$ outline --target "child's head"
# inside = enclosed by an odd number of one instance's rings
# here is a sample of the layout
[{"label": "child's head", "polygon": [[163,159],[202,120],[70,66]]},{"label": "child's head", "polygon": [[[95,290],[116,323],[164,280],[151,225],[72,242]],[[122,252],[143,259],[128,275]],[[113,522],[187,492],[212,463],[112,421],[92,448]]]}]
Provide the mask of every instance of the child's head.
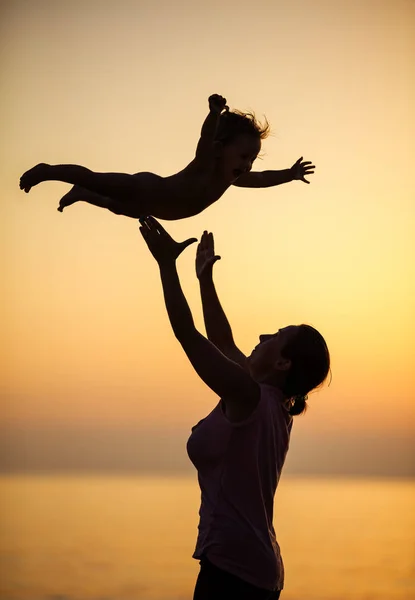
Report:
[{"label": "child's head", "polygon": [[221,161],[221,165],[224,176],[231,181],[236,180],[242,174],[251,170],[253,162],[257,157],[261,148],[261,141],[269,135],[270,128],[266,119],[264,126],[258,121],[253,113],[245,113],[238,111],[227,111],[221,114],[215,140],[218,144],[220,149],[219,157]]}]

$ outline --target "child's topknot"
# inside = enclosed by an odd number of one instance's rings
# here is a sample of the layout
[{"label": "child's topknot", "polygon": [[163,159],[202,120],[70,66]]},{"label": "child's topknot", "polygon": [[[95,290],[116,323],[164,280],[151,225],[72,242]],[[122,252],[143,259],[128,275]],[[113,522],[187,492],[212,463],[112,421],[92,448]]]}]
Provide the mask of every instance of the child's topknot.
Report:
[{"label": "child's topknot", "polygon": [[237,110],[231,111],[227,110],[221,114],[215,140],[226,144],[232,142],[238,135],[250,135],[261,140],[265,139],[270,134],[270,125],[265,117],[265,123],[263,124],[257,120],[255,114],[251,112],[245,113]]}]

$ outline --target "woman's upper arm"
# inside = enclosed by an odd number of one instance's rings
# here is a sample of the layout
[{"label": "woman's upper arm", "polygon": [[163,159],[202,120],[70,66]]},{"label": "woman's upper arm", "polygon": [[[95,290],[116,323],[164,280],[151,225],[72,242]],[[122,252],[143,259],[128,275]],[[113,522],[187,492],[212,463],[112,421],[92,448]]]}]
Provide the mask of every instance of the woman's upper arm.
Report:
[{"label": "woman's upper arm", "polygon": [[234,405],[237,409],[248,410],[255,408],[260,396],[260,390],[258,385],[241,365],[228,358],[211,342],[196,330],[179,340],[193,367],[200,377],[218,396],[222,398],[231,410]]},{"label": "woman's upper arm", "polygon": [[219,348],[228,358],[242,367],[245,371],[249,371],[246,362],[246,357],[240,349],[234,344],[221,348]]}]

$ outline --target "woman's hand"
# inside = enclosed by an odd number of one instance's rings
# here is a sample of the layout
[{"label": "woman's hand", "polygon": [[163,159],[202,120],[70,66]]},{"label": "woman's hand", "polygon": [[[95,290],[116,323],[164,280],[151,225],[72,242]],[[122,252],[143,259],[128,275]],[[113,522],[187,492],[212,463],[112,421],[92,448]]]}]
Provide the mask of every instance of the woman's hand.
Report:
[{"label": "woman's hand", "polygon": [[140,231],[151,253],[159,265],[167,263],[173,263],[187,246],[197,241],[197,238],[191,238],[179,243],[174,240],[154,217],[149,216],[140,219]]},{"label": "woman's hand", "polygon": [[315,166],[309,161],[303,161],[303,157],[300,157],[290,169],[292,174],[293,180],[300,180],[308,184],[311,183],[304,177],[314,173]]},{"label": "woman's hand", "polygon": [[196,256],[196,274],[199,280],[205,275],[211,273],[214,263],[222,257],[214,254],[214,241],[213,234],[206,231],[204,231],[199,244],[198,244]]}]

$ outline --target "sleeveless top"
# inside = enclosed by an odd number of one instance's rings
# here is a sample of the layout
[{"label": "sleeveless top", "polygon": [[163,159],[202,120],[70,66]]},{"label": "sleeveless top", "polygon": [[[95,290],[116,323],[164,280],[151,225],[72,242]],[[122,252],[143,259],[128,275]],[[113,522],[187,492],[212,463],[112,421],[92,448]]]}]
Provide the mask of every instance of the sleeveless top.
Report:
[{"label": "sleeveless top", "polygon": [[230,422],[224,414],[221,400],[210,414],[193,428],[187,444],[188,455],[197,470],[201,494],[199,532],[193,558],[199,559],[204,555],[216,566],[258,587],[271,590],[282,590],[284,581],[284,568],[273,525],[274,496],[288,449],[292,420],[280,391],[272,386],[261,384],[260,400],[254,411],[246,420],[236,423]]}]

